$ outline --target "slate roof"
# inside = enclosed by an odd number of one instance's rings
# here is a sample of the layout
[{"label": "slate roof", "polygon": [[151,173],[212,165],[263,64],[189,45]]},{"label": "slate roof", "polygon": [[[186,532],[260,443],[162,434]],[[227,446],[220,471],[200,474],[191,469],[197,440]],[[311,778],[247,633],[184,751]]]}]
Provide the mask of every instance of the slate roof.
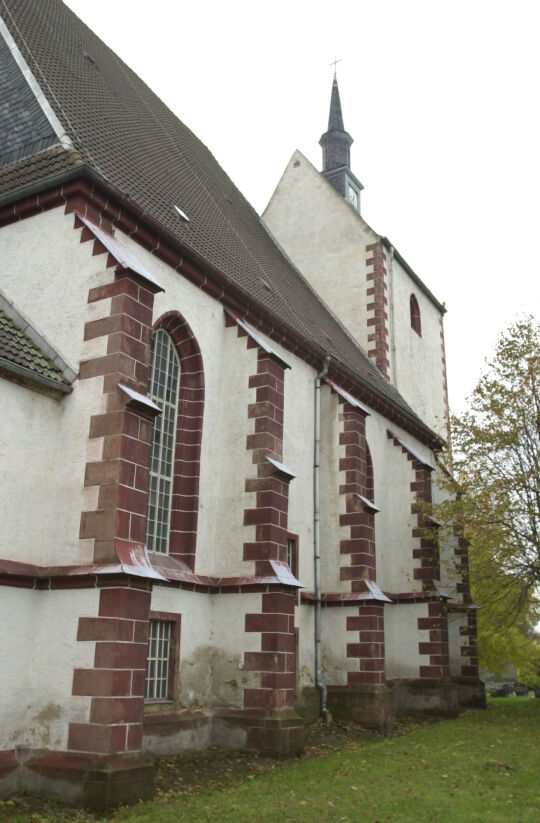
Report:
[{"label": "slate roof", "polygon": [[[61,165],[69,169],[82,161],[146,211],[168,230],[311,342],[336,359],[365,381],[370,387],[420,422],[398,392],[385,378],[275,244],[256,213],[202,143],[116,55],[59,0],[0,0],[0,14],[76,150],[51,149],[36,156],[35,163],[26,159],[0,171],[0,192],[51,177]],[[189,216],[189,224],[181,220],[171,206],[174,202]],[[178,75],[179,98],[183,79]]]},{"label": "slate roof", "polygon": [[24,372],[28,372],[29,377],[34,376],[45,378],[68,388],[69,382],[61,371],[36,343],[35,344],[0,307],[0,366],[8,366],[12,364],[21,368]]},{"label": "slate roof", "polygon": [[0,75],[0,166],[49,147],[57,142],[57,136],[20,70],[4,39],[0,35],[0,64],[2,68]]}]

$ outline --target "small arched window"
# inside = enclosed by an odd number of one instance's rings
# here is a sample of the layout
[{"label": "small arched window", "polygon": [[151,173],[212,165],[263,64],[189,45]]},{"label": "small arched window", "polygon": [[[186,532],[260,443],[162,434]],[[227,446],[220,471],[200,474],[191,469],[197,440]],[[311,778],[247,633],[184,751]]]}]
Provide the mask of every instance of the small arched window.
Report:
[{"label": "small arched window", "polygon": [[421,317],[418,302],[414,294],[411,294],[410,301],[410,318],[411,328],[421,337]]},{"label": "small arched window", "polygon": [[180,361],[174,344],[170,336],[162,329],[158,329],[152,334],[148,388],[148,396],[163,410],[154,422],[150,468],[146,536],[146,546],[149,551],[167,554],[168,550],[174,474],[174,463],[176,439],[176,427],[180,378]]}]

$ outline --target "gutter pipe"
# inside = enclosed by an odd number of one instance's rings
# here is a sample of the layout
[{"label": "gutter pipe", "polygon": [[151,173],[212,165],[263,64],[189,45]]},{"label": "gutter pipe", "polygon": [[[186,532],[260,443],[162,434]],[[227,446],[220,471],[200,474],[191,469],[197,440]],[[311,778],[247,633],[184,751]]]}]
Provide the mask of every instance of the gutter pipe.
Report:
[{"label": "gutter pipe", "polygon": [[314,511],[314,578],[316,599],[315,604],[315,625],[314,629],[315,657],[315,682],[321,696],[321,715],[326,718],[327,712],[327,689],[322,678],[321,651],[321,580],[320,557],[320,453],[321,431],[321,382],[328,372],[330,358],[326,357],[322,371],[315,377],[314,388],[314,460],[313,483]]}]

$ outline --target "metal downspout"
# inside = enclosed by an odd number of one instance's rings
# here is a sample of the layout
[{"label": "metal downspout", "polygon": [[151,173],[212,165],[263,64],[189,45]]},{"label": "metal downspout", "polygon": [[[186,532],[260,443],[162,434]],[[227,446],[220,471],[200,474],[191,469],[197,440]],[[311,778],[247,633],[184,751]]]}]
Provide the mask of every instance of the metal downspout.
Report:
[{"label": "metal downspout", "polygon": [[320,558],[320,451],[321,429],[321,382],[328,372],[329,358],[326,358],[323,369],[315,378],[314,391],[314,470],[313,474],[314,510],[314,576],[316,600],[315,605],[315,627],[314,631],[315,647],[315,682],[321,696],[321,715],[326,718],[327,710],[327,690],[322,678],[321,653],[321,581]]}]

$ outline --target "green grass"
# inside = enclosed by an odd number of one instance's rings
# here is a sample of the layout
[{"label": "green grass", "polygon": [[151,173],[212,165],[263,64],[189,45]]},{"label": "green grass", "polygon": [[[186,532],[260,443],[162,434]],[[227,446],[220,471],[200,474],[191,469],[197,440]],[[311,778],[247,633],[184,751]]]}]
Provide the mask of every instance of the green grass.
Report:
[{"label": "green grass", "polygon": [[[447,823],[535,823],[540,820],[540,700],[509,698],[491,700],[488,711],[467,714],[459,718],[421,727],[404,736],[354,744],[337,753],[314,759],[294,762],[259,775],[233,780],[228,788],[211,790],[198,794],[179,794],[117,811],[103,818],[111,823],[197,823],[202,820],[217,823],[304,823],[351,823],[358,820],[367,823],[402,823],[406,821]],[[33,817],[16,814],[11,819],[16,823],[54,823],[63,819],[59,816]]]}]

